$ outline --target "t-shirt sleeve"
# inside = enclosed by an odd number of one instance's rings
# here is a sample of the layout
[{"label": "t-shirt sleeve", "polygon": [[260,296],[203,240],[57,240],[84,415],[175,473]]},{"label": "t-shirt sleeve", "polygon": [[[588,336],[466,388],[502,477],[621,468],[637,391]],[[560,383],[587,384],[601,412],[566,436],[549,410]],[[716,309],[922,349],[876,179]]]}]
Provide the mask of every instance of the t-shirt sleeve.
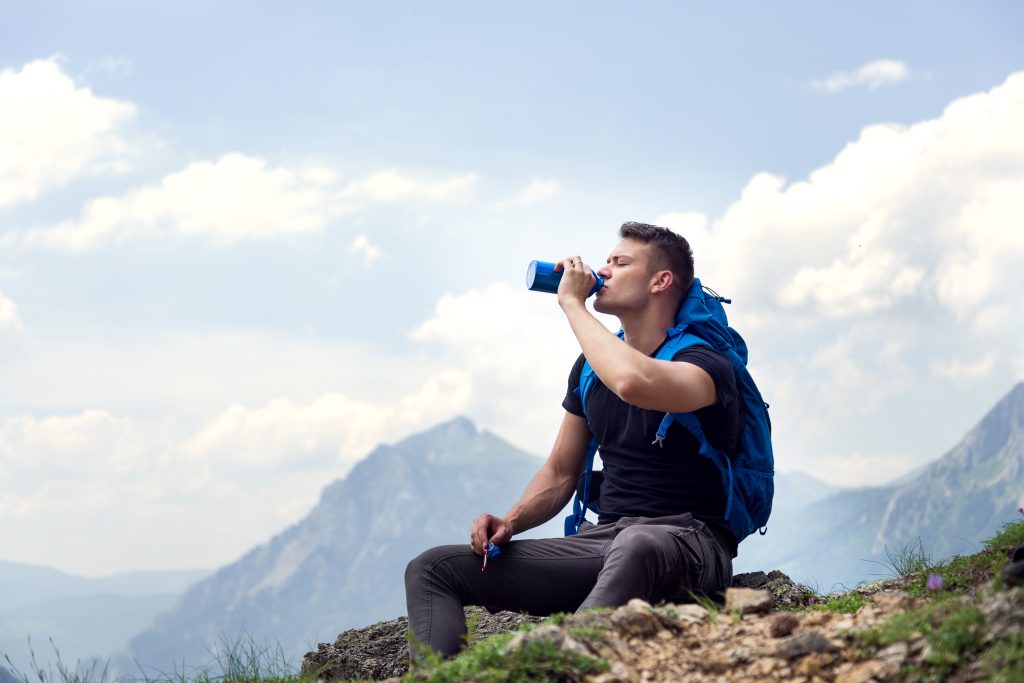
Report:
[{"label": "t-shirt sleeve", "polygon": [[692,363],[706,371],[712,379],[716,390],[716,403],[698,410],[695,414],[701,422],[710,441],[716,446],[731,454],[735,453],[738,446],[743,424],[742,410],[738,393],[736,376],[729,361],[719,352],[709,347],[700,345],[687,348],[676,354],[673,360]]},{"label": "t-shirt sleeve", "polygon": [[719,404],[726,402],[737,394],[735,372],[729,361],[718,351],[704,345],[696,345],[684,349],[676,353],[672,360],[686,362],[696,365],[708,373],[714,383]]},{"label": "t-shirt sleeve", "polygon": [[576,391],[580,384],[583,366],[585,362],[584,356],[581,353],[569,373],[567,391],[562,403],[562,407],[568,412],[581,417],[585,417],[581,400]]}]

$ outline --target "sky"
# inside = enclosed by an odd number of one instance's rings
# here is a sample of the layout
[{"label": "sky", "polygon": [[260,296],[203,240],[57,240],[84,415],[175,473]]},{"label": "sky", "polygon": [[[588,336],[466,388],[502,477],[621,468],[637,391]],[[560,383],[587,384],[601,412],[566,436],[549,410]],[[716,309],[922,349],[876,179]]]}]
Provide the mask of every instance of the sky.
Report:
[{"label": "sky", "polygon": [[215,568],[304,517],[325,487],[373,450],[460,414],[539,457],[551,449],[570,366],[580,351],[553,297],[524,290],[526,264],[579,253],[590,264],[602,264],[627,219],[666,225],[691,240],[700,279],[734,301],[727,312],[751,349],[750,367],[771,407],[777,467],[845,486],[878,485],[902,476],[946,453],[1024,374],[1024,9],[1016,2],[810,3],[521,3],[513,8],[468,3],[0,2],[0,457],[0,558],[92,576],[139,569]]}]

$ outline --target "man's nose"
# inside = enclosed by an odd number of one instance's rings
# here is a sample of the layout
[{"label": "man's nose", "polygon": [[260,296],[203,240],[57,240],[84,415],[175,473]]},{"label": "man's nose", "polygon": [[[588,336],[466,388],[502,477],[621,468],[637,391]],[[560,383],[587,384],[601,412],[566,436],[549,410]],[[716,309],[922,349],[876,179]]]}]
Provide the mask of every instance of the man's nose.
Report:
[{"label": "man's nose", "polygon": [[601,277],[606,280],[610,278],[611,274],[610,268],[608,264],[606,264],[594,272]]}]

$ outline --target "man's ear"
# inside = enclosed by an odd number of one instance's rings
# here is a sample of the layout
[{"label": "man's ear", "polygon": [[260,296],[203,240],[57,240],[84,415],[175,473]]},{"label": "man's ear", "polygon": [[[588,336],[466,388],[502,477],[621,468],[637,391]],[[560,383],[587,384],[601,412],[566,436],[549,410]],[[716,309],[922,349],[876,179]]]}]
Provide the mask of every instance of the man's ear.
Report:
[{"label": "man's ear", "polygon": [[656,272],[652,278],[651,289],[651,293],[655,294],[670,290],[674,281],[674,276],[671,270],[662,270]]}]

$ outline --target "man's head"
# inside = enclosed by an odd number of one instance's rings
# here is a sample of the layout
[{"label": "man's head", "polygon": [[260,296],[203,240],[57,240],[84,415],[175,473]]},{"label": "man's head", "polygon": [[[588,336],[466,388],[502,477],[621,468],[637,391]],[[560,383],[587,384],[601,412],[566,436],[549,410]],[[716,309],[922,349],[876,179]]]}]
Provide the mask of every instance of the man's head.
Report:
[{"label": "man's head", "polygon": [[680,235],[668,229],[644,223],[628,222],[620,226],[619,235],[622,240],[609,257],[608,263],[598,271],[608,282],[608,291],[600,293],[595,306],[599,311],[616,314],[637,306],[645,306],[650,296],[654,295],[670,304],[673,312],[685,295],[692,283],[694,274],[693,257],[688,242]]},{"label": "man's head", "polygon": [[623,239],[628,238],[650,246],[651,259],[648,265],[651,274],[659,270],[671,270],[674,276],[673,287],[681,300],[689,289],[694,277],[694,266],[693,255],[689,244],[684,237],[666,228],[638,222],[626,222],[620,227],[619,237]]}]

